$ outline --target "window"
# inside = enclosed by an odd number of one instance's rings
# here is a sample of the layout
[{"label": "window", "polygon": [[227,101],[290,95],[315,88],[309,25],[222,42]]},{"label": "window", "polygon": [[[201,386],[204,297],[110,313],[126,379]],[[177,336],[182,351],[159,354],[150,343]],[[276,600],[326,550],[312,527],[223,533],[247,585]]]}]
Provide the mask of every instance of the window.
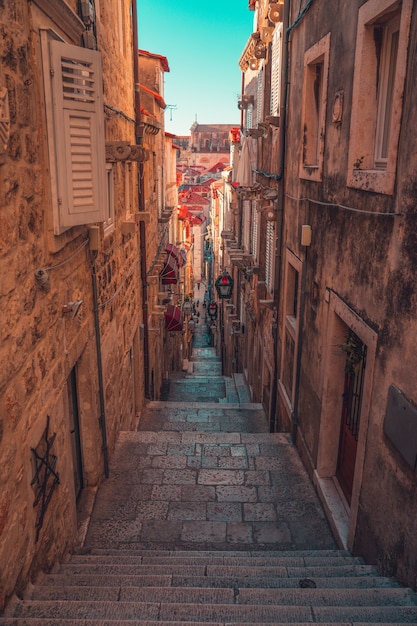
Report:
[{"label": "window", "polygon": [[271,91],[270,114],[273,116],[280,116],[280,94],[281,72],[282,39],[282,23],[279,23],[276,27],[273,34],[271,58]]},{"label": "window", "polygon": [[368,0],[358,11],[357,41],[355,56],[355,70],[353,84],[353,92],[347,184],[352,187],[391,195],[394,190],[396,166],[401,118],[412,4],[412,0],[405,0],[401,3],[391,0]]},{"label": "window", "polygon": [[257,79],[257,85],[256,106],[256,125],[263,121],[263,68],[258,72]]},{"label": "window", "polygon": [[376,133],[375,158],[375,165],[376,169],[386,170],[387,166],[389,138],[391,125],[392,113],[394,81],[398,54],[399,34],[399,18],[398,16],[383,28],[375,29],[375,34],[381,37],[381,56],[379,77],[378,84],[378,103]]},{"label": "window", "polygon": [[274,289],[274,273],[275,251],[274,226],[273,222],[267,221],[266,228],[266,241],[265,274],[265,281],[267,290],[273,295]]},{"label": "window", "polygon": [[105,160],[103,95],[100,60],[100,53],[50,39],[45,32],[42,34],[46,109],[54,215],[54,227],[56,235],[73,226],[104,221],[105,200]]},{"label": "window", "polygon": [[253,127],[253,106],[254,105],[250,104],[247,109],[246,112],[246,129],[254,128]]},{"label": "window", "polygon": [[105,236],[109,234],[114,230],[114,178],[113,167],[111,163],[107,163],[106,166],[106,187],[107,195],[106,193],[105,213],[105,217],[103,225],[104,229],[104,234]]},{"label": "window", "polygon": [[243,200],[242,213],[243,213],[242,218],[242,241],[245,252],[249,250],[250,240],[250,218],[251,202],[248,200]]},{"label": "window", "polygon": [[283,337],[281,355],[281,377],[279,385],[280,394],[290,413],[295,401],[295,382],[297,363],[297,349],[299,337],[299,324],[301,287],[300,280],[302,268],[302,263],[293,253],[287,250],[286,255],[286,265],[284,291],[284,302]]},{"label": "window", "polygon": [[258,235],[259,213],[255,207],[252,203],[252,217],[251,222],[250,245],[250,251],[255,261],[258,261]]},{"label": "window", "polygon": [[322,181],[322,173],[324,152],[325,120],[327,97],[327,88],[330,41],[329,33],[305,53],[304,66],[303,100],[302,123],[302,149],[300,173],[301,178],[318,181]]}]

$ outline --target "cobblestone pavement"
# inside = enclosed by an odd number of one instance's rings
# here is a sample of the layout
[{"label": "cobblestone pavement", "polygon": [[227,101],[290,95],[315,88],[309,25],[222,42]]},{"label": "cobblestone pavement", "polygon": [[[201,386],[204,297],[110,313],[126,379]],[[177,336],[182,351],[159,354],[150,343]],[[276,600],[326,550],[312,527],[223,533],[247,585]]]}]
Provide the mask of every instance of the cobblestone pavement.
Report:
[{"label": "cobblestone pavement", "polygon": [[110,465],[110,476],[102,485],[97,494],[85,542],[86,547],[93,547],[190,550],[275,550],[336,548],[335,543],[315,491],[297,453],[287,434],[269,433],[266,419],[261,405],[248,402],[248,395],[240,376],[230,379],[221,376],[220,365],[213,348],[209,348],[203,308],[200,303],[201,320],[196,329],[193,354],[188,372],[171,380],[167,400],[149,403],[140,420],[137,432],[122,432]]}]

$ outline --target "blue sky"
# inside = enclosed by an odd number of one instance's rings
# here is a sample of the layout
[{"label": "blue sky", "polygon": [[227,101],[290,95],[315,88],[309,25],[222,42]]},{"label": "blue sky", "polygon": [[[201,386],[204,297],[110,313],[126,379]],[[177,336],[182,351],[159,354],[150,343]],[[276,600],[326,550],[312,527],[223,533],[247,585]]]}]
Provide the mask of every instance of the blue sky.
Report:
[{"label": "blue sky", "polygon": [[252,30],[254,13],[248,9],[248,0],[225,0],[218,2],[211,0],[137,0],[138,14],[139,48],[168,57],[170,73],[165,73],[165,100],[168,105],[174,105],[177,109],[165,110],[165,130],[178,135],[187,135],[195,119],[202,124],[240,124],[240,112],[236,104],[241,88],[241,73],[238,62]]}]

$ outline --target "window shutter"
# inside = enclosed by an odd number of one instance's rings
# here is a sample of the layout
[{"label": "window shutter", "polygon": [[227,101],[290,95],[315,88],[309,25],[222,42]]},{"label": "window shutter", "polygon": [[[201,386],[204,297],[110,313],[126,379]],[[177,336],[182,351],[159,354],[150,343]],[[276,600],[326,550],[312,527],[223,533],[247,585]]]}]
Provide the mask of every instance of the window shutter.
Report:
[{"label": "window shutter", "polygon": [[51,75],[58,195],[60,223],[63,228],[105,220],[105,208],[106,188],[105,165],[104,121],[101,68],[101,58],[99,52],[51,40]]},{"label": "window shutter", "polygon": [[250,235],[250,200],[243,200],[243,218],[242,222],[243,230],[243,243],[245,251],[249,251]]},{"label": "window shutter", "polygon": [[271,77],[271,101],[270,114],[274,116],[280,116],[280,92],[281,70],[282,39],[282,24],[280,23],[275,27],[272,44]]},{"label": "window shutter", "polygon": [[268,221],[266,227],[266,247],[265,270],[265,278],[266,286],[269,292],[273,293],[274,262],[275,251],[274,248],[274,227],[272,222]]},{"label": "window shutter", "polygon": [[256,123],[258,124],[263,121],[263,68],[258,72],[257,79],[257,89],[256,110]]},{"label": "window shutter", "polygon": [[255,203],[252,203],[252,213],[251,230],[250,251],[256,262],[258,259],[258,228],[259,214],[256,208]]}]

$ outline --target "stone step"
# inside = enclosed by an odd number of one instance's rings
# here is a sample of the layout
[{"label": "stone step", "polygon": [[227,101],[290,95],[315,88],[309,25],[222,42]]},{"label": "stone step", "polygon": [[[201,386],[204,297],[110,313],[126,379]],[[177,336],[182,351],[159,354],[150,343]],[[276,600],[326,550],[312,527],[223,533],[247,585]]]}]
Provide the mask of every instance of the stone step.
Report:
[{"label": "stone step", "polygon": [[289,550],[259,550],[253,549],[248,551],[236,550],[213,550],[209,551],[205,550],[153,550],[115,549],[93,548],[86,548],[81,550],[75,554],[114,556],[120,557],[127,556],[150,557],[173,557],[175,560],[178,557],[185,557],[189,558],[198,557],[210,558],[215,557],[227,558],[232,557],[244,558],[259,557],[317,557],[317,556],[329,558],[336,557],[352,557],[351,553],[347,550],[341,549],[329,549]]},{"label": "stone step", "polygon": [[33,618],[46,618],[58,620],[71,618],[80,620],[93,619],[122,620],[140,620],[175,622],[228,622],[241,624],[245,622],[271,623],[275,624],[293,622],[356,622],[377,623],[386,622],[394,624],[400,622],[416,624],[417,620],[417,606],[319,606],[299,605],[293,606],[281,605],[173,603],[120,601],[114,602],[106,600],[92,601],[37,601],[28,600],[14,605],[12,617],[29,618],[28,626]]},{"label": "stone step", "polygon": [[400,588],[341,589],[327,588],[242,588],[234,584],[229,587],[186,587],[164,586],[160,587],[120,586],[84,586],[42,587],[36,588],[30,600],[57,601],[89,601],[142,602],[205,604],[274,605],[287,606],[340,606],[409,606],[413,603],[412,594],[408,589]]},{"label": "stone step", "polygon": [[[154,624],[157,626],[183,626],[187,624],[190,626],[190,622],[186,621],[171,621],[159,620],[156,622],[147,620],[135,619],[133,622],[130,620],[76,619],[65,619],[61,618],[58,623],[62,626],[125,626],[133,623],[137,626],[151,626]],[[10,618],[0,619],[1,626],[58,626],[55,619],[17,618]],[[311,626],[311,622],[288,622],[276,621],[274,622],[239,622],[239,626],[280,626],[284,624],[287,626]],[[225,622],[199,622],[193,621],[191,626],[225,626]],[[321,626],[346,626],[346,621],[338,622],[321,622]],[[392,626],[393,622],[378,622],[378,626]],[[356,626],[367,626],[364,622],[356,622]],[[396,622],[399,625],[407,622]]]},{"label": "stone step", "polygon": [[234,382],[240,402],[242,403],[246,403],[251,402],[250,393],[245,381],[243,373],[234,373],[233,376]]},{"label": "stone step", "polygon": [[290,446],[291,444],[289,435],[277,433],[223,433],[188,432],[158,431],[124,431],[120,434],[119,443],[174,443],[181,444],[186,443],[229,444],[255,444],[269,446],[277,445]]},{"label": "stone step", "polygon": [[190,557],[180,552],[177,556],[155,556],[149,555],[145,556],[123,555],[73,555],[67,563],[69,565],[78,565],[82,564],[93,565],[132,565],[137,566],[144,565],[148,566],[161,565],[174,568],[179,565],[188,566],[195,566],[199,565],[208,566],[214,565],[221,566],[250,568],[263,566],[276,567],[309,567],[328,566],[331,562],[331,566],[346,565],[363,565],[363,560],[357,557],[347,556],[292,556],[254,556],[250,557],[230,556],[200,556]]},{"label": "stone step", "polygon": [[361,589],[384,588],[395,588],[400,586],[390,578],[379,576],[364,575],[360,576],[299,578],[285,578],[281,577],[271,578],[266,578],[247,576],[240,577],[236,576],[225,577],[211,576],[182,576],[173,574],[151,575],[108,575],[100,574],[52,574],[40,580],[37,585],[37,589],[44,589],[76,586],[89,587],[87,586],[118,587],[184,587],[229,588],[235,586],[239,588],[268,589],[299,589],[301,584],[307,586],[314,584],[317,589]]},{"label": "stone step", "polygon": [[[376,574],[375,567],[368,565],[359,565],[355,564],[318,566],[242,566],[212,565],[169,565],[152,565],[152,575],[171,575],[187,577],[194,576],[209,576],[223,578],[238,577],[242,578],[247,576],[263,578],[296,578],[300,579],[322,577],[371,576]],[[131,565],[92,563],[69,563],[60,565],[59,573],[69,576],[78,575],[94,575],[100,573],[104,575],[144,575],[149,569],[150,565]]]}]

